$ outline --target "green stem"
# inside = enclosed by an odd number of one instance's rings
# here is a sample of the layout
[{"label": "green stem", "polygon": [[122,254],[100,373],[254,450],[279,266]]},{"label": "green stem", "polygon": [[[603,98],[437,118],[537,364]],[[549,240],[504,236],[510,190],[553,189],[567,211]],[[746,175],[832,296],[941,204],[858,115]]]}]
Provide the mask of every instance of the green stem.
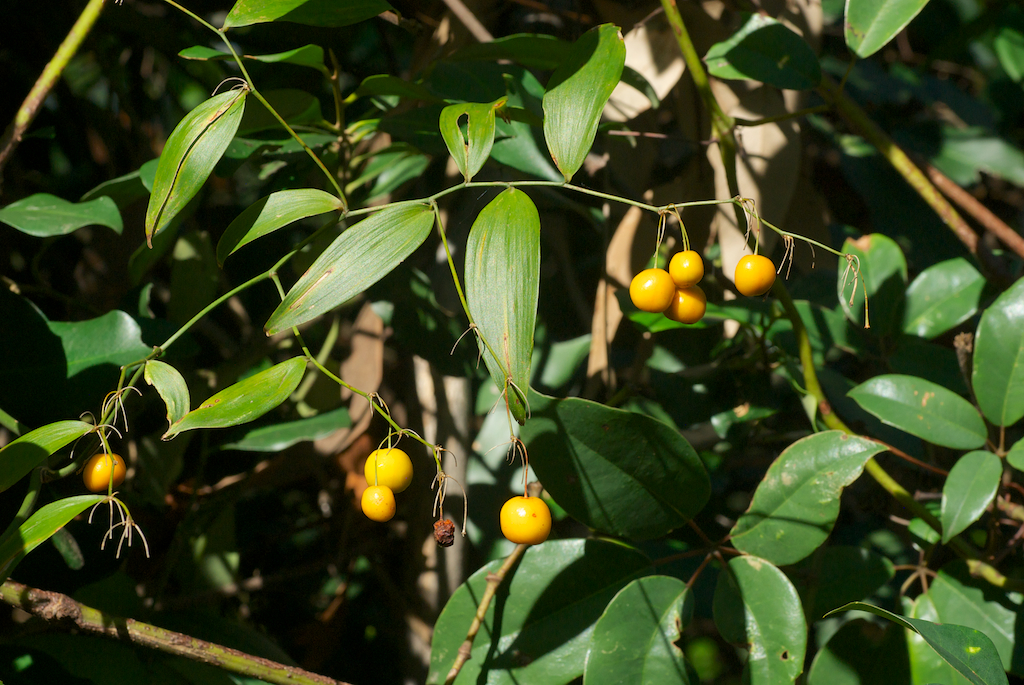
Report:
[{"label": "green stem", "polygon": [[6,581],[0,588],[0,600],[53,623],[55,627],[72,628],[88,633],[143,646],[216,666],[228,671],[271,683],[283,685],[346,685],[341,682],[295,667],[288,666],[226,647],[128,618],[113,616],[76,602],[69,596],[28,587],[12,581]]},{"label": "green stem", "polygon": [[104,0],[90,0],[26,97],[0,142],[0,176],[6,163],[36,116],[42,104],[85,38],[90,32],[99,16],[104,4]]},{"label": "green stem", "polygon": [[5,540],[16,532],[32,513],[40,491],[42,483],[42,468],[37,468],[32,470],[30,477],[29,486],[20,508],[7,528],[0,537],[0,540]]}]

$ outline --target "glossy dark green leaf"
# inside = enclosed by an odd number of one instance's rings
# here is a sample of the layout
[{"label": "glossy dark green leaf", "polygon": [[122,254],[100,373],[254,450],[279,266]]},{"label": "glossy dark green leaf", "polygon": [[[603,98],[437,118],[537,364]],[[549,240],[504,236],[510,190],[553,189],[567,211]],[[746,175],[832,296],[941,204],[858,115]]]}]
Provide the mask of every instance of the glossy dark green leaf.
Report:
[{"label": "glossy dark green leaf", "polygon": [[967,320],[977,312],[979,299],[986,282],[984,277],[966,259],[956,258],[932,266],[920,273],[906,290],[906,306],[903,323],[903,332],[924,338],[931,339],[951,329]]},{"label": "glossy dark green leaf", "polygon": [[982,632],[992,641],[999,655],[1003,669],[1019,676],[1024,675],[1024,645],[1016,639],[1016,631],[1022,611],[1022,596],[1018,593],[999,590],[986,581],[972,577],[966,561],[958,560],[946,565],[930,583],[927,595],[934,605],[938,621],[948,624],[954,623],[972,628]]},{"label": "glossy dark green leaf", "polygon": [[65,235],[85,226],[96,225],[107,226],[119,234],[123,231],[122,219],[117,206],[111,198],[103,196],[77,203],[72,203],[55,196],[44,193],[38,193],[12,203],[0,209],[0,221],[9,225],[29,235],[40,237]]},{"label": "glossy dark green leaf", "polygon": [[1005,25],[999,27],[998,32],[993,41],[993,47],[1003,69],[1012,80],[1019,82],[1024,80],[1024,33]]},{"label": "glossy dark green leaf", "polygon": [[879,443],[848,435],[840,431],[827,431],[801,439],[791,445],[773,462],[756,491],[748,509],[739,519],[731,531],[731,539],[736,549],[768,560],[777,565],[787,565],[797,562],[811,553],[827,539],[838,516],[842,491],[859,477],[869,458],[885,450]]},{"label": "glossy dark green leaf", "polygon": [[44,463],[48,457],[68,444],[84,435],[93,429],[93,425],[79,421],[65,420],[43,426],[19,437],[0,449],[0,493],[16,483],[34,468]]},{"label": "glossy dark green leaf", "polygon": [[549,81],[543,100],[544,120],[544,133],[551,156],[567,183],[581,166],[594,141],[604,107],[621,76],[625,59],[625,48],[621,33],[617,26],[606,24],[590,30],[575,42],[565,60],[561,62]]},{"label": "glossy dark green leaf", "polygon": [[900,626],[889,624],[883,627],[862,619],[855,619],[844,624],[817,653],[808,673],[807,685],[908,685],[911,677],[904,630]]},{"label": "glossy dark green leaf", "polygon": [[583,680],[584,685],[616,685],[624,683],[643,685],[698,684],[690,679],[682,649],[677,645],[692,616],[693,595],[682,580],[665,576],[648,576],[631,582],[612,599],[595,626],[585,665]]},{"label": "glossy dark green leaf", "polygon": [[991,639],[983,632],[963,625],[939,624],[924,620],[905,617],[866,603],[853,602],[835,610],[830,614],[852,610],[864,611],[880,616],[918,634],[945,660],[974,685],[1001,685],[1008,682]]},{"label": "glossy dark green leaf", "polygon": [[1021,279],[998,297],[983,313],[975,336],[972,382],[979,406],[987,419],[997,426],[1010,426],[1024,417],[1024,279]]},{"label": "glossy dark green leaf", "polygon": [[540,223],[538,211],[527,194],[513,187],[502,192],[481,211],[474,222],[467,240],[465,270],[466,300],[479,334],[478,339],[484,360],[496,385],[502,389],[512,414],[520,424],[525,422],[527,414],[526,399],[529,383],[540,282]]},{"label": "glossy dark green leaf", "polygon": [[[904,630],[906,637],[911,673],[911,685],[930,685],[935,682],[945,685],[969,685],[970,681],[959,673],[955,668],[946,661],[916,632]],[[905,614],[912,618],[938,623],[938,615],[928,594],[921,594],[914,602],[904,599]]]},{"label": "glossy dark green leaf", "polygon": [[245,109],[246,90],[232,90],[215,95],[192,110],[180,121],[166,141],[157,169],[146,217],[146,241],[151,245],[153,235],[164,229],[198,192],[211,173],[238,129]]},{"label": "glossy dark green leaf", "polygon": [[903,329],[904,295],[908,276],[906,260],[900,247],[891,238],[877,233],[864,236],[857,240],[847,239],[843,247],[842,253],[858,257],[861,271],[860,278],[856,279],[852,266],[848,270],[844,260],[840,260],[837,284],[838,298],[845,314],[855,324],[863,326],[865,322],[864,298],[866,289],[869,306],[869,319],[872,332],[881,335],[896,335]]},{"label": "glossy dark green leaf", "polygon": [[307,419],[265,426],[248,431],[238,440],[222,445],[220,449],[259,452],[279,452],[299,442],[317,440],[328,436],[340,429],[352,425],[347,407],[343,407]]},{"label": "glossy dark green leaf", "polygon": [[897,338],[895,349],[888,354],[888,365],[893,373],[919,377],[937,384],[959,395],[968,395],[969,391],[955,351],[950,346],[933,343],[915,336],[904,335]]},{"label": "glossy dark green leaf", "polygon": [[935,444],[956,449],[975,449],[984,445],[987,438],[987,431],[984,421],[973,406],[968,401],[939,385],[914,376],[890,374],[875,377],[851,390],[849,394],[861,407],[887,424]]},{"label": "glossy dark green leaf", "polygon": [[834,608],[850,602],[864,599],[891,580],[895,573],[892,562],[887,558],[863,547],[839,545],[829,545],[821,548],[789,570],[788,574],[803,599],[807,616],[810,622],[817,621]]},{"label": "glossy dark green leaf", "polygon": [[144,376],[147,383],[155,388],[166,405],[168,424],[172,425],[181,420],[190,411],[190,397],[187,385],[184,379],[176,369],[168,364],[155,360],[146,361]]},{"label": "glossy dark green leaf", "polygon": [[268,336],[306,322],[353,298],[389,273],[412,253],[425,239],[434,221],[433,210],[427,205],[416,203],[393,205],[348,228],[322,253],[292,288],[274,312],[265,327]]},{"label": "glossy dark green leaf", "polygon": [[[495,121],[495,111],[505,105],[506,98],[501,98],[491,103],[460,103],[447,106],[442,110],[439,121],[439,126],[442,137],[466,182],[470,182],[472,178],[482,167],[489,156],[494,141]],[[464,115],[467,119],[466,130],[464,134],[459,122]]]},{"label": "glossy dark green leaf", "polygon": [[[278,53],[262,55],[242,55],[243,58],[267,63],[286,63],[313,68],[320,70],[324,69],[324,56],[323,49],[317,45],[307,45],[302,47]],[[193,46],[178,52],[179,56],[190,60],[204,61],[233,59],[232,54],[203,46]]]},{"label": "glossy dark green leaf", "polygon": [[256,419],[283,403],[297,387],[305,371],[306,358],[300,356],[281,363],[236,383],[217,393],[170,426],[162,439],[167,440],[184,431],[202,428],[222,428],[242,424]]},{"label": "glossy dark green leaf", "polygon": [[803,670],[807,633],[799,597],[795,589],[784,573],[766,560],[744,555],[730,560],[727,569],[720,574],[713,601],[714,619],[722,638],[746,649],[748,653],[743,680],[753,685],[774,685],[794,682]]},{"label": "glossy dark green leaf", "polygon": [[846,0],[846,7],[844,27],[846,44],[858,57],[865,58],[875,53],[896,36],[920,12],[929,0]]},{"label": "glossy dark green leaf", "polygon": [[261,199],[246,209],[228,226],[217,245],[217,261],[222,264],[228,256],[250,242],[301,219],[344,209],[344,205],[338,197],[317,189],[304,188],[279,191]]},{"label": "glossy dark green leaf", "polygon": [[394,8],[383,0],[347,0],[343,2],[336,0],[237,0],[225,19],[224,29],[276,21],[285,21],[315,26],[338,27],[350,25],[369,19]]},{"label": "glossy dark green leaf", "polygon": [[683,525],[704,507],[710,495],[710,481],[702,463],[694,450],[678,432],[665,424],[641,414],[612,408],[577,398],[558,400],[531,392],[530,399],[534,414],[520,432],[529,452],[531,465],[553,498],[574,518],[598,531],[627,538],[644,539],[659,537]]},{"label": "glossy dark green leaf", "polygon": [[67,377],[71,378],[90,368],[105,365],[119,366],[141,360],[153,350],[141,340],[142,332],[138,323],[123,311],[114,310],[98,318],[73,322],[48,322],[48,328],[60,338],[66,358]]},{"label": "glossy dark green leaf", "polygon": [[739,30],[727,40],[713,45],[704,57],[709,73],[721,79],[750,79],[785,89],[806,90],[817,86],[821,78],[821,71],[814,50],[798,35],[776,19],[760,14],[743,13],[743,23]]},{"label": "glossy dark green leaf", "polygon": [[942,523],[943,531],[942,542],[946,543],[977,520],[993,500],[1000,484],[1003,470],[1000,458],[991,452],[978,450],[970,452],[960,457],[949,473],[943,488],[940,519]]},{"label": "glossy dark green leaf", "polygon": [[104,500],[106,495],[83,495],[59,499],[40,508],[15,531],[0,541],[0,582],[5,581],[23,557],[48,539],[58,530],[86,509]]},{"label": "glossy dark green leaf", "polygon": [[[499,685],[522,683],[568,682],[581,676],[595,624],[614,595],[632,580],[651,571],[650,560],[634,549],[622,544],[604,540],[569,539],[546,542],[529,548],[516,568],[507,577],[498,596],[490,603],[481,629],[473,643],[471,655],[455,681],[456,685],[481,682]],[[453,594],[435,624],[427,683],[438,685],[444,681],[475,614],[489,575],[500,567],[502,560],[495,560],[478,570]]]}]

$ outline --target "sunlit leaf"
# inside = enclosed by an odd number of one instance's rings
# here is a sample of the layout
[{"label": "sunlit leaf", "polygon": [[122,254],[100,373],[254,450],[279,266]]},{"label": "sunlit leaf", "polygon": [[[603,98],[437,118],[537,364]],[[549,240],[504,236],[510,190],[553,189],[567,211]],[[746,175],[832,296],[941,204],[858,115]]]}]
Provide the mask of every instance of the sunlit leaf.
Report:
[{"label": "sunlit leaf", "polygon": [[350,25],[369,19],[394,8],[383,0],[347,0],[343,2],[336,0],[237,0],[225,19],[224,29],[276,21],[285,21],[315,26],[338,27]]},{"label": "sunlit leaf", "polygon": [[81,421],[65,420],[43,426],[19,437],[0,449],[0,493],[16,483],[34,468],[42,464],[52,454],[93,429],[92,425]]},{"label": "sunlit leaf", "polygon": [[1003,471],[999,457],[989,451],[972,451],[962,456],[950,471],[943,488],[940,517],[943,529],[942,542],[947,542],[977,520],[993,500],[998,489]]},{"label": "sunlit leaf", "polygon": [[976,333],[973,361],[972,383],[978,404],[987,419],[998,426],[1008,427],[1024,417],[1024,279],[1021,279],[999,296],[983,314]]},{"label": "sunlit leaf", "polygon": [[883,47],[899,33],[922,10],[929,0],[846,0],[846,7],[844,27],[846,44],[858,57],[865,58],[873,54]]},{"label": "sunlit leaf", "polygon": [[0,542],[0,582],[5,581],[23,557],[48,539],[58,530],[86,509],[106,499],[106,495],[82,495],[63,498],[42,507],[38,510],[16,530],[12,532]]},{"label": "sunlit leaf", "polygon": [[172,425],[179,421],[190,411],[190,398],[188,388],[184,379],[176,369],[168,364],[155,360],[148,360],[145,365],[144,376],[147,383],[155,388],[166,405],[168,424]]},{"label": "sunlit leaf", "polygon": [[[452,156],[467,183],[480,170],[487,159],[494,142],[495,120],[495,111],[505,105],[506,97],[491,103],[460,103],[447,106],[441,112],[439,123],[441,134]],[[466,132],[463,134],[459,121],[464,115],[467,119]]]},{"label": "sunlit leaf", "polygon": [[12,203],[0,209],[0,222],[8,224],[24,233],[38,237],[65,235],[85,226],[94,225],[105,225],[120,234],[123,229],[122,219],[117,206],[111,198],[103,196],[77,203],[72,203],[55,196],[44,193],[38,193]]},{"label": "sunlit leaf", "polygon": [[335,410],[323,413],[307,419],[259,427],[247,432],[238,440],[222,445],[220,449],[259,452],[279,452],[299,442],[316,440],[326,437],[338,430],[351,425],[348,408],[342,407]]},{"label": "sunlit leaf", "polygon": [[343,209],[344,205],[338,197],[317,189],[303,188],[278,191],[259,200],[245,210],[228,226],[217,245],[217,261],[222,264],[228,256],[250,242],[301,219]]},{"label": "sunlit leaf", "polygon": [[942,262],[922,271],[907,288],[903,327],[904,332],[924,338],[931,339],[951,329],[973,316],[977,310],[980,297],[986,281],[973,265],[962,257]]},{"label": "sunlit leaf", "polygon": [[[307,45],[302,47],[278,53],[262,55],[242,55],[243,58],[267,63],[286,63],[313,68],[320,70],[324,69],[324,56],[323,49],[317,45]],[[182,50],[178,53],[180,57],[191,60],[204,61],[229,60],[234,58],[230,53],[202,46],[193,46]]]}]

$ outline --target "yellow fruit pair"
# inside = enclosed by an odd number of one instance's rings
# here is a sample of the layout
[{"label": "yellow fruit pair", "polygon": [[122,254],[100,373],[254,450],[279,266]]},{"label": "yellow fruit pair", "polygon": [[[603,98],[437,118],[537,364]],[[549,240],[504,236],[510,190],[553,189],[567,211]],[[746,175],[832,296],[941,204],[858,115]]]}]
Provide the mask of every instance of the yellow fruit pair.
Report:
[{"label": "yellow fruit pair", "polygon": [[372,520],[382,522],[390,520],[396,513],[396,506],[395,494],[404,491],[410,485],[413,474],[412,462],[407,453],[397,448],[385,448],[373,451],[366,459],[364,472],[368,485],[361,498],[361,508],[365,515]]}]

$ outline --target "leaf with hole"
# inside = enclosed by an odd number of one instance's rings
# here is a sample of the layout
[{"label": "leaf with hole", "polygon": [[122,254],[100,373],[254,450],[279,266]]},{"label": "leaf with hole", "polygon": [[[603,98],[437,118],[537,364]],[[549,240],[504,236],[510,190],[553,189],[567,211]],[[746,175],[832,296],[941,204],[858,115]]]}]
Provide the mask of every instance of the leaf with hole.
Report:
[{"label": "leaf with hole", "polygon": [[245,109],[246,89],[227,91],[214,96],[190,111],[176,126],[167,140],[160,156],[146,217],[145,228],[148,243],[151,247],[153,236],[165,228],[199,191],[215,167],[237,131]]},{"label": "leaf with hole", "polygon": [[868,460],[885,449],[881,444],[837,431],[827,431],[804,438],[787,447],[771,465],[755,492],[748,510],[738,519],[730,534],[734,546],[741,551],[763,558],[777,565],[790,565],[809,555],[827,539],[838,518],[842,491],[859,477]]},{"label": "leaf with hole", "polygon": [[[491,103],[460,103],[447,106],[441,111],[439,126],[442,137],[466,182],[470,182],[472,178],[482,167],[489,155],[494,142],[495,122],[495,111],[505,106],[506,98],[501,98]],[[467,119],[465,134],[460,125],[460,120],[464,115]]]},{"label": "leaf with hole", "polygon": [[467,239],[465,274],[467,304],[477,329],[481,353],[495,383],[503,392],[511,413],[521,425],[527,417],[526,396],[528,392],[540,283],[540,223],[538,211],[527,194],[512,187],[502,192],[481,211],[474,222]]},{"label": "leaf with hole", "polygon": [[987,438],[987,430],[983,419],[968,401],[939,385],[915,376],[888,374],[878,376],[855,387],[848,393],[861,407],[887,424],[935,444],[955,449],[975,449],[984,445]]},{"label": "leaf with hole", "polygon": [[167,441],[182,432],[202,428],[223,428],[253,421],[283,403],[296,389],[304,374],[306,365],[306,357],[295,357],[238,382],[217,393],[170,426],[162,438]]},{"label": "leaf with hole", "polygon": [[309,321],[358,295],[389,273],[410,255],[425,239],[434,221],[434,213],[429,205],[418,203],[404,203],[390,206],[346,229],[317,259],[289,291],[284,299],[271,316],[265,327],[266,335],[273,335],[283,330]]},{"label": "leaf with hole", "polygon": [[625,61],[625,47],[620,30],[614,25],[606,24],[591,29],[574,43],[569,53],[552,75],[543,98],[544,122],[544,133],[551,156],[567,183],[581,166],[594,141],[604,107],[620,79]]}]

